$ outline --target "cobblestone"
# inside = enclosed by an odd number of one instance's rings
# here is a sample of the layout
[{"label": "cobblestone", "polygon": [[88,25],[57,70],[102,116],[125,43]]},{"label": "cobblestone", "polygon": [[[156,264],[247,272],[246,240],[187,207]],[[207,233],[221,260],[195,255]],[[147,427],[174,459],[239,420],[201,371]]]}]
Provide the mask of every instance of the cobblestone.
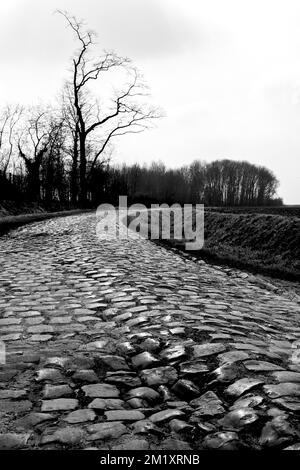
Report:
[{"label": "cobblestone", "polygon": [[[96,238],[95,216],[86,214],[40,222],[17,229],[0,239],[1,289],[0,314],[0,338],[6,345],[6,363],[0,365],[0,449],[102,448],[119,450],[132,449],[262,449],[266,448],[299,449],[300,432],[297,416],[300,410],[300,357],[299,298],[290,296],[284,289],[270,288],[272,281],[266,282],[233,269],[210,265],[173,249],[168,250],[133,233],[130,239]],[[42,230],[48,234],[48,238],[35,236]]]}]

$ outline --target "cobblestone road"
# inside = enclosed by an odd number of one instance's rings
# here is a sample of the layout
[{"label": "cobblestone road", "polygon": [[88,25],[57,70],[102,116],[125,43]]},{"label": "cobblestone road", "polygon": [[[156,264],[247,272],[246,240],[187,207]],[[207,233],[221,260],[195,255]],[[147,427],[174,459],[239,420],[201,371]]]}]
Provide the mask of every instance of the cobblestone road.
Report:
[{"label": "cobblestone road", "polygon": [[6,346],[6,363],[0,366],[0,449],[40,448],[45,449],[180,449],[300,448],[299,424],[297,418],[300,408],[300,343],[299,302],[255,283],[244,273],[215,267],[194,260],[135,236],[129,240],[96,240],[94,215],[81,215],[46,221],[21,228],[0,239],[0,335]]}]

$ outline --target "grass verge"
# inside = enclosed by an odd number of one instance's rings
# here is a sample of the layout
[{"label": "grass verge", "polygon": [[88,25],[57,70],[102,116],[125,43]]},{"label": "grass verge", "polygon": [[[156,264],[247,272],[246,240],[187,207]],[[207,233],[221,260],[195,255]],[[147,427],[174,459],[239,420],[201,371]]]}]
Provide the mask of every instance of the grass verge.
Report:
[{"label": "grass verge", "polygon": [[[194,256],[216,263],[249,270],[255,273],[260,273],[279,278],[295,281],[300,281],[300,217],[291,215],[265,214],[256,212],[252,210],[236,211],[232,213],[228,210],[221,212],[207,208],[205,212],[204,223],[204,246],[201,250],[189,252]],[[161,229],[159,238],[156,242],[185,251],[185,239],[174,239],[173,233],[173,218],[171,213],[171,238],[162,240]],[[137,217],[130,214],[126,220],[127,225]],[[148,233],[150,233],[151,210],[148,214]]]}]

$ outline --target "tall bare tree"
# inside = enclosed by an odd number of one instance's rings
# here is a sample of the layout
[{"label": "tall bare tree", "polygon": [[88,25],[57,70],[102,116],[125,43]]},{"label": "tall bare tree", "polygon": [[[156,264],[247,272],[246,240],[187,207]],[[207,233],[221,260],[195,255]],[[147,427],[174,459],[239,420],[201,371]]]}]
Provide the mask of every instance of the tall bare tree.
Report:
[{"label": "tall bare tree", "polygon": [[78,201],[78,194],[79,190],[78,185],[79,151],[79,121],[74,104],[72,84],[66,83],[63,89],[62,96],[62,115],[64,120],[64,124],[67,130],[67,135],[68,137],[64,146],[66,152],[71,159],[70,178],[70,182],[71,202],[75,205]]},{"label": "tall bare tree", "polygon": [[[79,144],[80,178],[80,203],[85,204],[87,197],[87,184],[88,178],[87,171],[92,172],[100,157],[106,149],[112,138],[129,133],[139,133],[146,129],[151,121],[161,115],[158,110],[141,102],[141,97],[148,94],[143,80],[128,58],[121,57],[114,52],[105,51],[95,60],[92,55],[96,45],[96,36],[94,32],[86,29],[82,21],[78,21],[75,17],[64,11],[59,11],[75,34],[79,47],[72,59],[72,84],[73,102],[78,120],[77,126]],[[101,107],[98,100],[91,95],[89,88],[90,83],[99,79],[104,72],[110,72],[116,69],[121,69],[126,72],[126,79],[118,89],[109,96],[103,92]],[[93,134],[94,141],[98,140],[98,145],[90,159],[87,153],[87,141]]]}]

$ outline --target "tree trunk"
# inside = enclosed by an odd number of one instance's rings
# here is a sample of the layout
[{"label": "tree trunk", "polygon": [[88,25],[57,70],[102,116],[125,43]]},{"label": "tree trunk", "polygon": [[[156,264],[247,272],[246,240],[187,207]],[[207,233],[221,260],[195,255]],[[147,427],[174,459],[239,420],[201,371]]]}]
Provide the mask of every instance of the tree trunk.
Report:
[{"label": "tree trunk", "polygon": [[78,188],[77,174],[78,170],[78,133],[76,130],[74,137],[73,158],[72,164],[71,183],[71,200],[72,204],[77,204]]},{"label": "tree trunk", "polygon": [[86,136],[84,135],[80,135],[80,187],[80,191],[79,200],[81,205],[85,206],[87,201],[87,189],[86,170],[86,144],[85,146],[86,140]]},{"label": "tree trunk", "polygon": [[27,186],[27,193],[30,201],[39,201],[40,199],[40,181],[39,172],[40,168],[38,164],[35,162],[29,167],[27,166],[28,173]]},{"label": "tree trunk", "polygon": [[54,163],[52,159],[52,155],[49,155],[47,165],[46,175],[45,184],[45,200],[47,204],[51,203],[53,199],[54,173],[53,163]]}]

